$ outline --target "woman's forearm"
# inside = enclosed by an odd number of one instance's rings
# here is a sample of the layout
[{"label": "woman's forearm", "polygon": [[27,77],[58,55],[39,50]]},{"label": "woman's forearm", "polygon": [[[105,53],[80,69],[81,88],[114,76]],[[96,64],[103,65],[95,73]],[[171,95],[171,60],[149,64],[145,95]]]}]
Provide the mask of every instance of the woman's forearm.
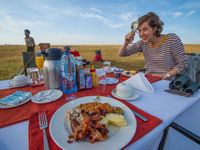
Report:
[{"label": "woman's forearm", "polygon": [[127,47],[130,42],[134,40],[135,32],[131,31],[133,32],[128,32],[130,33],[126,34],[124,43],[123,44],[120,48],[118,52],[118,55],[121,56],[126,56],[124,55]]},{"label": "woman's forearm", "polygon": [[120,48],[118,52],[119,57],[120,56],[124,56],[124,54],[128,45],[125,41],[122,46]]},{"label": "woman's forearm", "polygon": [[168,74],[169,72],[170,76],[173,76],[177,74],[178,72],[178,70],[174,68],[173,69],[167,72]]},{"label": "woman's forearm", "polygon": [[168,73],[170,76],[171,77],[172,77],[177,74],[178,74],[178,70],[174,68],[173,69],[167,72],[162,74],[152,74],[153,76],[157,76],[163,78],[163,79],[167,79],[169,78],[165,75]]},{"label": "woman's forearm", "polygon": [[165,79],[169,78],[165,75],[168,74],[170,75],[170,77],[176,76],[174,75],[178,74],[178,70],[175,68],[173,68],[173,69],[167,72],[162,74],[161,78]]}]

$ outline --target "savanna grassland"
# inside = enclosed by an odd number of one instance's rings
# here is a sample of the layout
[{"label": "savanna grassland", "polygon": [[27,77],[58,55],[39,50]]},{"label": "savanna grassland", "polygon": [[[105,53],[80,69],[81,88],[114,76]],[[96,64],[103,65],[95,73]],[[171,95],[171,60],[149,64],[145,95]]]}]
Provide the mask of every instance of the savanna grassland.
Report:
[{"label": "savanna grassland", "polygon": [[[95,54],[95,50],[101,50],[102,55],[102,59],[111,61],[111,66],[115,66],[121,68],[132,70],[135,70],[143,68],[145,63],[144,60],[143,54],[141,53],[136,54],[128,57],[119,57],[118,55],[118,51],[120,47],[120,45],[78,45],[78,50],[81,56],[86,59],[90,61],[95,65],[95,68],[99,68],[102,67],[102,62],[92,62]],[[0,46],[0,80],[10,79],[12,78],[20,72],[23,68],[23,63],[22,52],[27,50],[25,46]],[[188,44],[184,45],[187,54],[188,53],[194,52],[196,53],[200,53],[200,44]],[[36,51],[40,51],[39,46],[36,46]],[[75,46],[71,45],[72,50]],[[59,47],[55,45],[53,46],[50,47]]]}]

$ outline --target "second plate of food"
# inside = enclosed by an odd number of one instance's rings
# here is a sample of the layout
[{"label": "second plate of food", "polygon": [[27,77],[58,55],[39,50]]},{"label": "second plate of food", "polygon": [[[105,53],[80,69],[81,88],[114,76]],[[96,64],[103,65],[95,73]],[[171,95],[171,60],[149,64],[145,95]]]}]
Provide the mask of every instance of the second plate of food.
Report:
[{"label": "second plate of food", "polygon": [[128,70],[124,71],[123,70],[122,75],[124,75],[130,77],[136,74],[138,72],[133,70],[127,71]]}]

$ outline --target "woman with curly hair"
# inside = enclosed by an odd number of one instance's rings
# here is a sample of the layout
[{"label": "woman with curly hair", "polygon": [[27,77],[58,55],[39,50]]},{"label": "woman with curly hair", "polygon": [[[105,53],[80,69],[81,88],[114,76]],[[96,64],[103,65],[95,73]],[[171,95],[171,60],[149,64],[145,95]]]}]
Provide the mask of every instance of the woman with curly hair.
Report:
[{"label": "woman with curly hair", "polygon": [[138,52],[143,52],[146,63],[146,73],[161,77],[164,79],[173,78],[173,76],[181,72],[186,68],[187,64],[187,59],[186,59],[184,47],[180,39],[177,35],[173,33],[165,34],[161,34],[161,33],[163,29],[163,24],[164,24],[156,14],[152,12],[150,12],[145,15],[139,18],[138,21],[138,25],[137,29],[139,32],[139,37],[142,39],[130,46],[128,46],[129,43],[134,40],[135,32],[136,31],[133,31],[129,33],[125,36],[125,40],[123,44],[119,50],[119,56],[123,57],[128,56],[134,54]]}]

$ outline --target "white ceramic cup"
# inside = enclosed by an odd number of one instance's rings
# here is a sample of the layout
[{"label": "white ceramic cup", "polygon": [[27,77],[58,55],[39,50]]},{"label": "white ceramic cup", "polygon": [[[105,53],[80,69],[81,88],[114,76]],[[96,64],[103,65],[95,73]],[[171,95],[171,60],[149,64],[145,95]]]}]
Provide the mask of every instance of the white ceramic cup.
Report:
[{"label": "white ceramic cup", "polygon": [[15,83],[16,84],[18,85],[27,83],[28,82],[28,78],[24,75],[18,75],[14,77],[13,80]]},{"label": "white ceramic cup", "polygon": [[133,88],[129,85],[125,83],[119,83],[116,87],[116,94],[120,97],[122,97],[127,98],[132,96],[133,94]]}]

